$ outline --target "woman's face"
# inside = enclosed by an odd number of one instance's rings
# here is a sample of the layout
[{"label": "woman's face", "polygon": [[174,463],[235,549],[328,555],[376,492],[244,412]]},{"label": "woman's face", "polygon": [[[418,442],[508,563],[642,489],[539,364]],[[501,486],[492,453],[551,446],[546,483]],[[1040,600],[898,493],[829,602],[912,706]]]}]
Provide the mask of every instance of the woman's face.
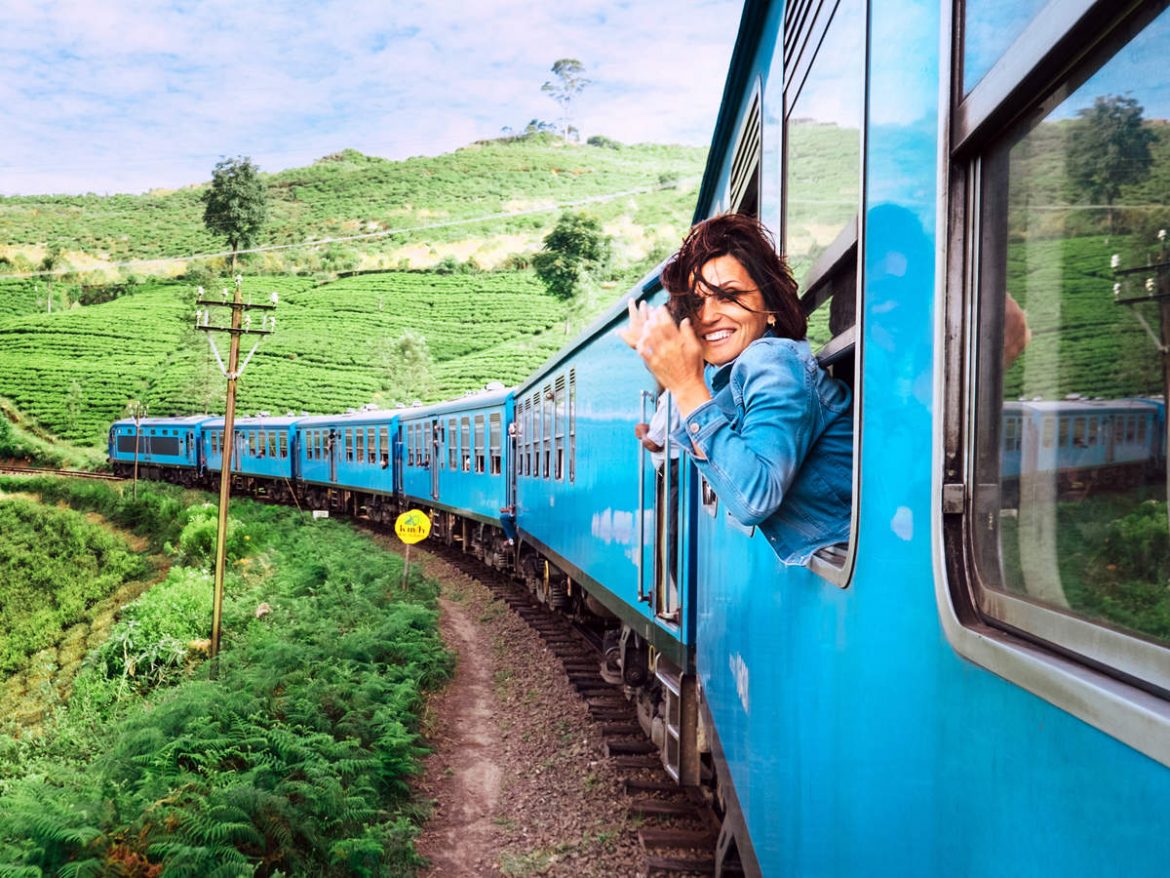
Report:
[{"label": "woman's face", "polygon": [[717,287],[728,293],[740,292],[732,301],[710,294],[704,295],[696,315],[694,329],[701,343],[705,361],[716,366],[731,362],[752,342],[763,335],[769,325],[763,297],[752,278],[739,260],[728,254],[710,260],[701,267],[700,274],[709,287]]}]

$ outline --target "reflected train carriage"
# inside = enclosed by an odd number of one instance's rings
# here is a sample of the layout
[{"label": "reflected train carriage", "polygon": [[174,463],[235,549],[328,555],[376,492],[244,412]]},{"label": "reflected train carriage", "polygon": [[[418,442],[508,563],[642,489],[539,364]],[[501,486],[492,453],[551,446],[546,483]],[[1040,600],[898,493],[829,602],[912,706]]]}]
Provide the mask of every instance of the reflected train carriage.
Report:
[{"label": "reflected train carriage", "polygon": [[510,436],[513,391],[493,382],[485,389],[452,401],[401,410],[399,414],[396,489],[405,505],[433,510],[432,537],[446,542],[461,541],[465,551],[474,551],[496,566],[503,566],[508,560],[500,518],[503,510],[513,504],[512,466]]},{"label": "reflected train carriage", "polygon": [[[300,418],[293,416],[257,416],[236,418],[233,430],[235,436],[231,463],[234,488],[242,490],[280,502],[290,502],[294,495],[293,483],[300,477],[296,465],[296,425]],[[203,425],[203,449],[206,473],[214,475],[217,480],[222,469],[225,446],[223,417],[207,420]]]},{"label": "reflected train carriage", "polygon": [[115,475],[131,476],[137,459],[139,477],[151,479],[166,479],[189,485],[194,484],[204,470],[205,460],[201,453],[201,426],[213,419],[205,415],[181,417],[144,418],[137,425],[133,419],[119,420],[110,427],[108,443],[108,457]]},{"label": "reflected train carriage", "polygon": [[1034,401],[1003,404],[1001,479],[1006,490],[1017,488],[1018,479],[1039,473],[1059,473],[1058,490],[1112,489],[1133,487],[1147,482],[1158,466],[1162,435],[1158,407],[1154,403],[1140,400]]},{"label": "reflected train carriage", "polygon": [[297,424],[298,470],[306,502],[311,508],[350,512],[368,517],[375,521],[390,522],[396,514],[394,475],[396,471],[395,440],[397,433],[397,412],[369,408],[341,415],[302,417]]}]

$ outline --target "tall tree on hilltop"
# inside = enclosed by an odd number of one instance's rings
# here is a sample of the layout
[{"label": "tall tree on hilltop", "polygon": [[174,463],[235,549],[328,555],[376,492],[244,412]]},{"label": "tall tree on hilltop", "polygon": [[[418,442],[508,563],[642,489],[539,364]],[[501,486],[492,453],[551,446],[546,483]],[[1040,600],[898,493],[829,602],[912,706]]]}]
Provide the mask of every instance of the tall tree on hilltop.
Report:
[{"label": "tall tree on hilltop", "polygon": [[1069,141],[1068,166],[1072,184],[1086,196],[1091,203],[1103,203],[1107,206],[1109,229],[1113,231],[1113,206],[1124,185],[1141,182],[1149,174],[1152,164],[1151,145],[1156,139],[1156,134],[1144,125],[1142,105],[1135,99],[1116,95],[1097,96],[1092,107],[1079,109]]},{"label": "tall tree on hilltop", "polygon": [[572,101],[592,82],[584,77],[585,67],[578,59],[564,58],[556,61],[551,68],[558,81],[546,81],[542,87],[542,91],[548,94],[561,108],[563,138],[567,143],[572,126]]},{"label": "tall tree on hilltop", "polygon": [[220,160],[213,169],[211,185],[201,197],[205,207],[203,221],[209,231],[226,238],[232,250],[232,272],[236,270],[237,251],[255,242],[267,218],[268,201],[266,187],[259,174],[259,170],[247,156]]},{"label": "tall tree on hilltop", "polygon": [[532,259],[536,273],[550,293],[563,300],[571,299],[577,292],[586,274],[605,268],[610,255],[610,240],[603,232],[599,220],[584,213],[566,211],[558,220],[554,228],[544,239],[542,250]]}]

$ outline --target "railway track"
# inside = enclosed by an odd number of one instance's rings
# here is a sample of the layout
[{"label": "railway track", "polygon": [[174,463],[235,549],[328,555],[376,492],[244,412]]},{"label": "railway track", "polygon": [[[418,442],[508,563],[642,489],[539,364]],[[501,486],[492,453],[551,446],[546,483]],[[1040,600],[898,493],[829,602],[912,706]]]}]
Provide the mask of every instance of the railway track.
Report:
[{"label": "railway track", "polygon": [[638,838],[644,861],[640,873],[647,876],[675,876],[714,875],[719,822],[705,791],[680,788],[663,769],[656,745],[649,741],[638,719],[636,709],[621,685],[609,682],[601,676],[601,651],[594,635],[538,602],[525,587],[456,547],[427,544],[426,550],[483,584],[536,632],[559,661],[570,683],[585,703],[604,740],[605,755],[622,776],[629,814],[639,822]]},{"label": "railway track", "polygon": [[125,481],[122,477],[107,473],[101,473],[77,470],[71,470],[4,465],[0,465],[0,475],[25,475],[52,476],[112,481]]}]

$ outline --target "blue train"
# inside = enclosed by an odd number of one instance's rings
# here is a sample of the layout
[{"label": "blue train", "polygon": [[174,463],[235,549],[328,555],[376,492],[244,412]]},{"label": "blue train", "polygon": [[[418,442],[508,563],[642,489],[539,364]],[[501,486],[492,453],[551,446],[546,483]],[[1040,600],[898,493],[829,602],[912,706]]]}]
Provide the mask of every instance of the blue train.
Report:
[{"label": "blue train", "polygon": [[[421,408],[239,422],[239,486],[384,521],[408,506],[431,510],[434,536],[514,571],[548,604],[589,620],[604,634],[606,670],[624,681],[670,772],[682,785],[710,784],[722,820],[715,874],[790,875],[1164,875],[1170,851],[1170,657],[1165,562],[1133,536],[1167,530],[1165,393],[1157,348],[1129,349],[1086,370],[1101,334],[1078,317],[1085,292],[1068,278],[1138,242],[1076,169],[1099,135],[1091,119],[1138,110],[1137,127],[1156,139],[1170,114],[1168,4],[1067,0],[922,4],[903,0],[746,2],[694,219],[732,210],[758,216],[772,231],[799,279],[819,359],[855,393],[852,537],[799,567],[780,564],[762,535],[732,517],[682,454],[677,506],[665,509],[654,466],[632,431],[654,409],[655,383],[615,333],[626,321],[625,300],[521,384]],[[149,424],[148,476],[211,483],[223,441],[211,419],[153,419]],[[1106,370],[1139,390],[1125,400],[1051,399],[1053,374],[1100,379]],[[1022,306],[1035,334],[1014,369],[1008,400],[1012,300]],[[112,427],[109,456],[118,471],[133,465],[132,423]],[[626,298],[665,302],[655,271]],[[516,517],[515,541],[503,529],[500,514]],[[1115,164],[1119,192],[1133,171]]]}]

